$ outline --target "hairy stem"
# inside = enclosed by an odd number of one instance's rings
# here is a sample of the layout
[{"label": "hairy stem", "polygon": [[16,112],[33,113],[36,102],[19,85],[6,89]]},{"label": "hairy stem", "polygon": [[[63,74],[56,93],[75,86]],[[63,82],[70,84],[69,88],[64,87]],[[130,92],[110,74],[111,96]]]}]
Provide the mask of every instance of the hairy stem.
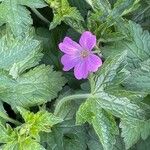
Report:
[{"label": "hairy stem", "polygon": [[48,24],[50,24],[50,23],[38,10],[34,8],[31,8],[31,9],[37,16],[39,18],[43,21]]},{"label": "hairy stem", "polygon": [[60,111],[62,106],[67,102],[72,100],[81,99],[85,99],[90,97],[92,95],[90,94],[77,94],[73,95],[67,96],[61,99],[56,106],[54,113],[56,115],[58,115],[59,111]]}]

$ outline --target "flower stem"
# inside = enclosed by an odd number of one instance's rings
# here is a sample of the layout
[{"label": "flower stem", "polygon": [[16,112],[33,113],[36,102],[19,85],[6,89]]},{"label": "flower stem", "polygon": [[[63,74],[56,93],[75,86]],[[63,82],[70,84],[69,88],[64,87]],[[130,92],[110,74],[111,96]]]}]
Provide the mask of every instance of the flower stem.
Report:
[{"label": "flower stem", "polygon": [[16,125],[21,125],[21,123],[20,122],[9,117],[3,113],[0,112],[0,117],[8,121],[9,122],[10,122]]},{"label": "flower stem", "polygon": [[55,109],[54,114],[57,115],[58,115],[59,111],[60,111],[62,106],[67,102],[72,100],[81,99],[85,99],[90,97],[92,95],[90,94],[77,94],[73,95],[67,96],[61,99],[58,103]]},{"label": "flower stem", "polygon": [[50,24],[50,23],[38,10],[34,8],[31,8],[31,9],[37,16],[39,18],[43,21],[48,24]]}]

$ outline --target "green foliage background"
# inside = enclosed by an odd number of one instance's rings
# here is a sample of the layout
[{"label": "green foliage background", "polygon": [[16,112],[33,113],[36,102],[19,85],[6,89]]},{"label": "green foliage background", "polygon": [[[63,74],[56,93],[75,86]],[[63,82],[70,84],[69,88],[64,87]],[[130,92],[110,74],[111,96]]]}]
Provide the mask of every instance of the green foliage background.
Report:
[{"label": "green foliage background", "polygon": [[[7,150],[43,150],[123,150],[127,149],[134,150],[149,150],[150,146],[150,33],[150,0],[48,0],[0,0],[0,150]],[[96,73],[92,73],[87,80],[79,81],[75,79],[72,72],[63,72],[60,58],[62,54],[58,49],[58,45],[66,35],[77,41],[82,33],[87,30],[90,31],[97,36],[97,43],[96,50],[98,54],[103,60],[103,65]]]}]

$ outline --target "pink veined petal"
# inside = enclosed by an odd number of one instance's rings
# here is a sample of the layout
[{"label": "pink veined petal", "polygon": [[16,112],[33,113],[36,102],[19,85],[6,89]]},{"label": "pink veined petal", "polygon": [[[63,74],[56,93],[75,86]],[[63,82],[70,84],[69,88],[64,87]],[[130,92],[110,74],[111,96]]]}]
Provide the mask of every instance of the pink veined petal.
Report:
[{"label": "pink veined petal", "polygon": [[79,80],[83,78],[84,79],[86,79],[88,76],[88,71],[86,61],[82,61],[84,62],[81,62],[76,65],[75,65],[74,69],[74,73],[75,77]]},{"label": "pink veined petal", "polygon": [[91,33],[92,32],[86,31],[81,35],[81,37],[79,41],[80,45],[85,49],[87,50],[91,50],[95,47],[96,43],[96,36]]},{"label": "pink veined petal", "polygon": [[91,72],[96,72],[101,65],[102,65],[102,61],[101,58],[94,54],[92,54],[87,58],[86,62],[87,60],[88,71]]},{"label": "pink veined petal", "polygon": [[65,71],[69,71],[71,69],[76,65],[79,60],[80,59],[71,55],[66,54],[61,57],[61,62],[64,66],[63,70]]},{"label": "pink veined petal", "polygon": [[59,44],[59,49],[63,52],[67,54],[71,54],[69,55],[74,54],[80,51],[81,49],[82,51],[82,47],[77,43],[70,38],[69,37],[65,37],[62,43]]}]

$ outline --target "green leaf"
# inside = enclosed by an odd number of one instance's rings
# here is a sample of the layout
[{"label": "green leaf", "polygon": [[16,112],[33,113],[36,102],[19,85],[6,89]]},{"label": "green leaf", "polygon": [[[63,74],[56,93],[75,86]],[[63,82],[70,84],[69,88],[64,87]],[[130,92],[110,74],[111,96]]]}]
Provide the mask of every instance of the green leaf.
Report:
[{"label": "green leaf", "polygon": [[[113,55],[113,56],[117,54],[126,50],[127,52],[127,63],[128,61],[127,69],[132,71],[132,70],[137,68],[140,67],[140,62],[141,64],[144,60],[145,61],[150,58],[149,52],[150,46],[149,47],[150,36],[148,31],[143,31],[143,30],[140,25],[135,23],[131,21],[130,21],[124,25],[122,29],[120,26],[117,28],[121,28],[121,32],[126,35],[126,40],[120,42],[116,42],[116,43],[110,46],[103,49],[103,52],[105,56],[109,56]],[[108,50],[109,48],[109,52]]]},{"label": "green leaf", "polygon": [[62,68],[60,62],[61,64],[60,59],[60,51],[58,49],[58,45],[60,40],[62,40],[62,38],[67,31],[67,27],[64,25],[62,30],[62,27],[57,27],[57,28],[53,30],[49,30],[45,28],[37,28],[36,33],[37,34],[36,37],[38,40],[42,42],[43,47],[43,51],[44,55],[42,59],[41,63],[43,63],[47,65],[53,65],[55,70],[61,70]]},{"label": "green leaf", "polygon": [[41,45],[39,41],[33,39],[33,37],[30,37],[28,36],[23,39],[15,38],[12,37],[12,35],[4,35],[0,40],[0,68],[11,72],[9,73],[15,78],[17,78],[19,75],[20,74],[26,70],[37,65],[41,59],[43,55],[41,52],[42,50]]},{"label": "green leaf", "polygon": [[0,135],[1,133],[0,139],[0,143],[6,143],[14,140],[15,137],[16,139],[16,134],[10,126],[8,124],[6,127],[0,123]]},{"label": "green leaf", "polygon": [[144,29],[149,30],[150,32],[150,28],[149,26],[150,20],[148,19],[150,16],[150,11],[149,7],[150,9],[150,4],[149,0],[145,0],[140,2],[140,7],[135,11],[131,14],[130,15],[131,20],[132,20],[137,23],[141,25],[143,28]]},{"label": "green leaf", "polygon": [[89,7],[87,3],[83,0],[84,1],[79,0],[73,1],[75,0],[68,0],[71,6],[76,7],[77,7],[77,8],[80,12],[83,17],[86,17]]},{"label": "green leaf", "polygon": [[50,25],[49,29],[52,30],[53,29],[59,25],[60,25],[63,20],[62,16],[59,14],[54,14],[54,16],[53,20]]},{"label": "green leaf", "polygon": [[4,24],[4,23],[8,24],[8,25],[11,29],[11,30],[15,36],[19,36],[24,34],[24,33],[28,31],[32,24],[32,20],[30,14],[30,12],[22,5],[26,5],[30,7],[44,7],[45,5],[42,1],[38,0],[30,1],[20,0],[22,1],[14,0],[4,0],[6,1],[2,1],[2,3],[0,5],[0,25]]},{"label": "green leaf", "polygon": [[0,101],[0,123],[5,124],[7,120],[9,122],[10,121],[11,123],[12,120],[8,115],[3,105],[3,103],[4,102]]},{"label": "green leaf", "polygon": [[[123,94],[116,95],[116,93],[112,94],[107,91],[106,88],[110,87],[109,86],[113,87],[113,82],[118,75],[121,70],[122,73],[122,66],[120,70],[117,69],[121,67],[120,66],[124,61],[126,54],[127,53],[123,53],[120,55],[115,56],[117,57],[112,58],[108,58],[103,65],[103,66],[96,74],[92,76],[90,80],[91,84],[91,89],[92,93],[96,98],[97,104],[108,111],[109,111],[114,115],[121,118],[123,117],[127,117],[140,118],[140,119],[145,118],[146,112],[145,114],[145,110],[143,110],[143,108],[142,104],[131,101],[131,100],[127,91],[126,94],[127,95]],[[118,84],[122,83],[126,78],[126,75],[125,75],[121,77],[121,80],[117,80]],[[115,85],[117,84],[116,82]],[[130,95],[131,97],[131,92]]]},{"label": "green leaf", "polygon": [[50,132],[51,131],[50,129],[56,124],[62,122],[62,119],[59,118],[50,113],[45,110],[42,110],[36,113],[35,114],[23,108],[19,107],[18,108],[18,109],[25,121],[25,123],[18,127],[13,129],[8,125],[5,127],[4,125],[0,124],[0,132],[1,134],[0,139],[0,143],[5,144],[1,146],[2,150],[32,150],[33,148],[33,147],[37,150],[45,150],[45,148],[41,145],[39,144],[40,140],[39,133],[42,131],[46,132]]},{"label": "green leaf", "polygon": [[139,0],[118,0],[114,2],[116,2],[112,7],[109,0],[86,0],[92,7],[94,9],[94,13],[89,13],[88,22],[88,27],[90,31],[93,31],[99,40],[100,41],[102,41],[107,42],[107,39],[105,38],[108,38],[108,43],[110,41],[108,35],[109,34],[113,31],[112,28],[112,26],[116,26],[117,23],[117,26],[121,27],[123,26],[125,21],[124,20],[122,17],[127,14],[137,9],[139,5]]},{"label": "green leaf", "polygon": [[[84,20],[80,13],[77,9],[76,7],[71,7],[68,2],[67,0],[62,0],[62,2],[58,2],[54,1],[54,3],[58,3],[57,4],[53,4],[53,2],[48,2],[50,5],[54,10],[53,13],[54,11],[54,17],[52,23],[50,25],[50,30],[55,28],[56,26],[61,24],[62,20],[63,21],[67,24],[74,28],[76,30],[80,32],[84,30],[81,23],[82,23],[83,19]],[[57,5],[57,8],[53,7],[53,6]]]},{"label": "green leaf", "polygon": [[89,97],[86,101],[86,102],[81,105],[77,113],[77,123],[85,123],[86,121],[93,125],[94,128],[99,137],[100,140],[104,148],[104,149],[109,150],[114,148],[115,140],[115,138],[117,134],[118,133],[116,124],[113,115],[119,118],[124,119],[131,120],[133,119],[143,121],[148,117],[148,113],[150,110],[149,106],[144,104],[140,101],[136,99],[140,99],[140,93],[134,94],[136,93],[129,92],[120,88],[120,91],[116,92],[110,90],[117,87],[119,90],[119,85],[125,80],[127,75],[126,72],[124,64],[126,56],[126,52],[124,52],[114,57],[111,57],[106,60],[101,69],[98,70],[95,74],[91,75],[90,79],[91,89],[91,99],[89,95]]},{"label": "green leaf", "polygon": [[130,71],[130,74],[124,83],[126,87],[130,90],[140,91],[141,92],[145,92],[149,93],[149,81],[150,71],[149,64],[150,54],[149,56],[150,48],[150,36],[148,31],[143,31],[143,30],[140,25],[137,24],[133,22],[129,21],[129,23],[126,23],[122,29],[122,33],[126,35],[127,38],[124,41],[115,43],[113,46],[107,47],[104,48],[103,51],[104,56],[112,55],[113,56],[122,51],[126,50],[127,52],[127,64],[126,69]]},{"label": "green leaf", "polygon": [[114,146],[115,142],[116,144],[116,139],[115,135],[119,134],[118,133],[118,130],[116,124],[116,123],[113,116],[109,114],[105,111],[99,108],[98,107],[95,115],[95,116],[92,121],[92,124],[95,130],[95,131],[99,137],[104,149],[108,150],[112,150]]},{"label": "green leaf", "polygon": [[94,116],[94,113],[92,111],[92,99],[89,99],[84,102],[86,103],[81,104],[78,111],[77,110],[76,116],[76,120],[77,124],[82,124],[86,122],[87,122],[91,123]]},{"label": "green leaf", "polygon": [[138,8],[139,4],[139,1],[141,0],[117,0],[117,2],[116,2],[112,11],[111,14],[112,17],[120,17],[129,13],[133,11]]},{"label": "green leaf", "polygon": [[150,58],[149,51],[150,53],[150,36],[148,32],[149,31],[143,31],[140,25],[137,24],[130,21],[128,27],[128,31],[131,37],[132,42],[125,42],[124,44],[127,51],[128,49],[128,57],[129,67],[131,67],[131,69],[136,68],[138,68],[140,65],[140,63]]},{"label": "green leaf", "polygon": [[87,141],[88,149],[90,150],[94,150],[92,149],[97,150],[103,150],[103,147],[99,140],[97,135],[94,130],[92,126],[89,126],[89,128],[87,128],[88,138],[87,136]]},{"label": "green leaf", "polygon": [[[0,101],[0,114],[3,114],[2,116],[7,116],[7,113],[6,110],[4,109],[4,107],[3,107],[3,103]],[[0,116],[1,116],[1,115]]]},{"label": "green leaf", "polygon": [[100,140],[104,148],[104,149],[109,150],[113,149],[113,145],[114,145],[116,141],[114,136],[118,134],[118,130],[116,124],[116,123],[113,116],[102,109],[100,107],[96,102],[95,99],[90,99],[88,100],[80,106],[79,111],[77,113],[77,118],[76,116],[77,122],[78,123],[85,123],[86,121],[93,125],[95,131],[99,137]]},{"label": "green leaf", "polygon": [[84,29],[82,25],[82,23],[84,20],[80,13],[75,7],[71,7],[69,11],[67,12],[70,14],[64,17],[64,22],[69,25],[74,29],[80,33],[81,33],[85,30]]},{"label": "green leaf", "polygon": [[150,136],[148,139],[144,141],[142,140],[137,143],[132,150],[149,150],[150,144]]},{"label": "green leaf", "polygon": [[144,109],[142,103],[134,102],[132,102],[129,98],[125,97],[121,97],[109,94],[110,93],[102,93],[98,96],[100,97],[96,100],[98,105],[102,107],[104,109],[110,112],[117,117],[122,118],[129,118],[127,117],[143,119],[147,117],[146,113],[146,109]]},{"label": "green leaf", "polygon": [[[70,101],[66,101],[62,106],[57,113],[57,117],[58,116],[63,119],[68,120],[73,118],[80,104],[80,100],[79,102],[75,100]],[[67,96],[73,93],[73,91],[71,90],[67,90],[66,92],[62,91],[63,94],[60,95],[56,102],[55,106],[57,107],[57,105],[63,97]]]},{"label": "green leaf", "polygon": [[101,41],[105,43],[110,42],[115,42],[123,40],[125,37],[126,36],[121,33],[117,32],[109,32],[111,33],[104,34],[101,39]]},{"label": "green leaf", "polygon": [[128,49],[128,68],[131,72],[131,74],[127,80],[126,79],[125,84],[127,88],[132,90],[141,91],[149,93],[150,89],[149,82],[150,70],[149,66],[150,58],[149,51],[150,53],[150,36],[148,31],[143,31],[140,25],[136,24],[132,22],[129,22],[129,24],[128,28],[132,41],[133,42],[125,42],[125,46],[124,48]]},{"label": "green leaf", "polygon": [[148,93],[150,93],[150,69],[149,65],[150,63],[150,59],[147,59],[149,60],[143,62],[142,64],[141,62],[141,67],[139,67],[139,68],[132,71],[130,76],[128,77],[124,83],[127,88],[131,90],[138,91],[142,91]]},{"label": "green leaf", "polygon": [[15,36],[19,36],[20,35],[28,30],[30,25],[32,24],[32,20],[30,16],[29,12],[26,8],[21,6],[20,4],[19,6],[16,0],[6,0],[4,1],[0,4],[0,22],[3,23],[7,23],[11,29],[13,33]]},{"label": "green leaf", "polygon": [[29,7],[42,8],[46,6],[47,6],[45,2],[43,1],[45,0],[19,0],[19,2],[18,3],[22,5],[25,5]]},{"label": "green leaf", "polygon": [[[104,88],[108,87],[115,78],[116,77],[118,73],[118,69],[121,65],[122,64],[125,62],[126,56],[126,52],[125,52],[121,53],[122,54],[115,56],[117,57],[111,58],[111,57],[107,59],[101,68],[101,69],[98,70],[95,75],[93,75],[90,79],[91,86],[91,90],[93,94],[96,94],[104,90]],[[121,79],[124,80],[124,79],[125,78]]]},{"label": "green leaf", "polygon": [[30,107],[32,106],[39,105],[48,101],[50,101],[54,98],[57,97],[57,93],[61,90],[66,81],[62,76],[61,78],[61,73],[53,71],[52,67],[41,65],[31,70],[26,73],[25,73],[20,76],[15,80],[10,77],[7,72],[0,70],[0,83],[1,83],[0,87],[1,91],[0,94],[0,98],[4,101],[10,104],[14,108],[16,108],[16,106]]},{"label": "green leaf", "polygon": [[41,131],[46,132],[50,132],[52,127],[56,124],[57,124],[63,121],[63,120],[58,117],[54,116],[53,114],[43,110],[39,111],[35,114],[31,112],[26,110],[26,109],[18,107],[18,109],[23,118],[24,118],[25,122],[21,130],[20,131],[21,135],[22,134],[26,133],[28,136],[28,134],[33,137],[35,138],[39,138],[39,134]]},{"label": "green leaf", "polygon": [[74,125],[74,120],[70,120],[63,122],[64,123],[58,125],[53,128],[52,127],[52,132],[46,134],[42,134],[41,139],[43,145],[46,144],[47,146],[47,150],[53,150],[51,149],[60,150],[85,150],[87,149],[86,140],[86,132],[84,127],[82,126],[78,126]]},{"label": "green leaf", "polygon": [[101,10],[103,13],[106,12],[108,13],[111,9],[111,6],[108,0],[86,0],[86,2],[90,4],[94,10]]},{"label": "green leaf", "polygon": [[29,138],[25,140],[20,142],[14,141],[15,142],[10,142],[2,146],[2,150],[32,150],[34,146],[34,149],[39,150],[46,150],[46,149],[34,140]]},{"label": "green leaf", "polygon": [[138,120],[122,120],[120,124],[120,126],[122,129],[122,137],[124,137],[125,145],[126,143],[126,148],[128,149],[136,143],[137,143],[140,138],[141,138],[141,136],[144,141],[150,134],[150,120],[146,121]]}]

